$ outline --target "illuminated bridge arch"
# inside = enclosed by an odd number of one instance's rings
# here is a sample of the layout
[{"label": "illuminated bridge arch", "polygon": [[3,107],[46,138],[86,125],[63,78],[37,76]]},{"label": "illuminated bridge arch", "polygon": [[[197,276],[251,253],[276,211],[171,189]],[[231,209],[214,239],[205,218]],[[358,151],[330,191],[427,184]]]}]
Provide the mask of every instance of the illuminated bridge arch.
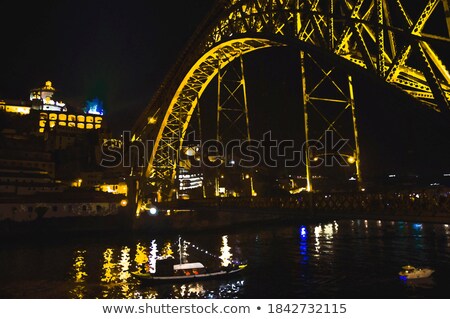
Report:
[{"label": "illuminated bridge arch", "polygon": [[179,150],[191,117],[203,92],[219,70],[239,56],[260,49],[296,43],[302,46],[302,50],[316,50],[334,57],[339,61],[351,64],[361,71],[370,74],[404,92],[431,109],[445,113],[450,112],[450,74],[435,47],[449,53],[450,13],[447,0],[422,0],[414,2],[415,12],[419,6],[421,11],[411,16],[401,0],[223,0],[218,2],[211,14],[196,34],[136,124],[134,130],[135,140],[154,140],[155,144],[147,168],[140,173],[143,177],[163,181],[169,185],[176,176],[176,159],[174,155]]}]

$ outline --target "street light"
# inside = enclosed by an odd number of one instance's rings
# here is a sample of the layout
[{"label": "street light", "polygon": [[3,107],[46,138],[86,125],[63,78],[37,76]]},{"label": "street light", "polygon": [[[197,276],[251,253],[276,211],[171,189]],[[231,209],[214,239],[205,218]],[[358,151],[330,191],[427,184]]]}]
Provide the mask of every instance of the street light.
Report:
[{"label": "street light", "polygon": [[312,160],[314,162],[315,162],[319,161],[321,157],[326,156],[337,155],[346,158],[347,163],[351,164],[351,165],[356,163],[357,161],[355,155],[350,155],[338,153],[337,154],[331,153],[322,153],[324,154],[319,154],[315,156]]},{"label": "street light", "polygon": [[[347,163],[351,165],[355,164],[356,168],[356,172],[358,184],[358,188],[362,191],[362,181],[360,169],[360,161],[357,155],[353,154],[352,155],[337,153],[325,153],[321,154],[317,154],[311,161],[316,162],[320,160],[320,157],[327,156],[335,155],[336,156],[340,156],[346,159]],[[355,153],[358,154],[358,153],[359,152]]]}]

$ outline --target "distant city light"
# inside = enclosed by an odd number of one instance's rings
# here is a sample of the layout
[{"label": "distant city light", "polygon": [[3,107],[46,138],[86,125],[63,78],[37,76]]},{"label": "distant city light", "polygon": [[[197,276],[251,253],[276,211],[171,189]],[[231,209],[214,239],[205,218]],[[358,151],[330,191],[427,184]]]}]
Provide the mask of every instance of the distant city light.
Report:
[{"label": "distant city light", "polygon": [[396,178],[396,175],[390,175],[387,177],[392,178]]},{"label": "distant city light", "polygon": [[431,186],[440,186],[440,183],[433,183],[431,184],[429,185]]}]

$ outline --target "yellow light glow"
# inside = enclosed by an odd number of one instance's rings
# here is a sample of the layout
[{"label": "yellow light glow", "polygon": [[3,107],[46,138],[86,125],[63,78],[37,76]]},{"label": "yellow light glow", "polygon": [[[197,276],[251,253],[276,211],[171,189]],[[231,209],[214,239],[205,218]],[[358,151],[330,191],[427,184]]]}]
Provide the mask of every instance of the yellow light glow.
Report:
[{"label": "yellow light glow", "polygon": [[169,257],[173,257],[174,252],[173,252],[171,243],[169,242],[167,242],[164,246],[161,253],[162,253],[162,257],[166,257],[165,258]]},{"label": "yellow light glow", "polygon": [[29,115],[31,110],[31,108],[29,107],[18,106],[6,105],[5,107],[3,104],[1,109],[5,110],[8,113],[13,113],[21,115]]},{"label": "yellow light glow", "polygon": [[124,199],[123,199],[120,204],[122,207],[126,207],[128,204],[128,200]]},{"label": "yellow light glow", "polygon": [[[122,282],[126,283],[127,281],[131,276],[130,271],[129,273],[130,265],[130,248],[125,246],[121,251],[121,258],[119,262],[121,269],[119,276],[119,278]],[[123,289],[123,292],[126,293],[126,289]],[[127,287],[122,287],[125,288]]]},{"label": "yellow light glow", "polygon": [[221,254],[220,258],[222,262],[221,265],[225,267],[226,267],[231,264],[231,261],[233,256],[231,252],[231,248],[228,243],[228,237],[227,235],[222,237],[222,247],[220,248]]},{"label": "yellow light glow", "polygon": [[87,266],[85,261],[85,257],[86,251],[77,251],[74,262],[72,266],[72,279],[76,285],[71,291],[70,289],[70,294],[75,298],[82,299],[85,297],[87,289],[85,282],[88,275],[86,271]]},{"label": "yellow light glow", "polygon": [[104,262],[102,267],[103,269],[103,273],[101,279],[102,282],[109,283],[114,281],[115,279],[113,272],[115,265],[112,261],[113,259],[113,249],[108,248],[103,254],[104,260]]},{"label": "yellow light glow", "polygon": [[352,156],[349,156],[347,160],[349,164],[354,164],[356,162],[356,158]]}]

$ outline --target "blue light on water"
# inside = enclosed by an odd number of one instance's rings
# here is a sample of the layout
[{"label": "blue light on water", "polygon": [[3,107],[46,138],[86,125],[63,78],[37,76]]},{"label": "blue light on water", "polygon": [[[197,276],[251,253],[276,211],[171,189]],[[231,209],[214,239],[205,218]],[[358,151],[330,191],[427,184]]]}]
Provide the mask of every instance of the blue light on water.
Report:
[{"label": "blue light on water", "polygon": [[407,277],[405,276],[400,276],[400,278],[399,276],[400,280],[405,281],[407,281]]},{"label": "blue light on water", "polygon": [[413,228],[416,230],[422,230],[423,226],[422,224],[413,224]]},{"label": "blue light on water", "polygon": [[308,235],[308,234],[307,230],[305,226],[301,226],[300,231],[300,236],[302,240],[306,240]]},{"label": "blue light on water", "polygon": [[308,253],[308,240],[307,242],[308,234],[307,227],[302,225],[299,230],[300,236],[300,255],[302,256],[301,263],[303,264],[307,262],[309,258]]}]

